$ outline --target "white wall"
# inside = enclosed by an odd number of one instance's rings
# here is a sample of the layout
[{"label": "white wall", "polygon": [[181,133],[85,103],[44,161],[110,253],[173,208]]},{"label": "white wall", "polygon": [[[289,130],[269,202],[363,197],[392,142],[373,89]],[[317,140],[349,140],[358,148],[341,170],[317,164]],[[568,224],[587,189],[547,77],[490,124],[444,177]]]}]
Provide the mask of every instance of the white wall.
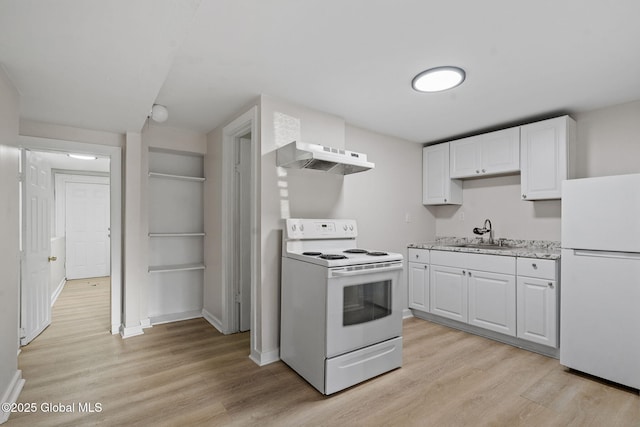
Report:
[{"label": "white wall", "polygon": [[[561,201],[520,201],[520,175],[511,176],[468,180],[463,181],[463,205],[430,207],[436,218],[436,235],[441,236],[476,237],[472,232],[472,228],[482,226],[485,217],[491,219],[495,232],[495,237],[538,240],[560,241],[561,211]],[[577,143],[576,168],[577,178],[634,173],[640,173],[640,100],[639,101],[572,115],[577,123]]]},{"label": "white wall", "polygon": [[204,313],[208,320],[215,325],[218,329],[222,329],[223,315],[223,296],[224,278],[221,254],[225,248],[225,244],[222,240],[223,226],[222,221],[224,205],[223,200],[223,165],[223,127],[222,125],[207,135],[207,152],[204,158],[204,166],[205,176],[204,191],[205,239],[204,256],[206,268],[204,274],[204,282],[203,307]]},{"label": "white wall", "polygon": [[[19,162],[19,151],[17,147],[19,123],[19,95],[0,64],[0,237],[0,326],[0,402],[15,401],[23,383],[21,373],[18,369],[17,355],[19,347],[19,337],[18,333],[19,321],[19,238],[18,183],[17,178]],[[0,410],[0,423],[6,420],[9,414]]]},{"label": "white wall", "polygon": [[275,352],[279,347],[279,309],[281,249],[283,219],[291,217],[333,218],[339,211],[342,201],[342,190],[345,177],[317,171],[285,169],[276,167],[276,149],[295,140],[320,144],[337,148],[345,148],[345,122],[340,118],[319,112],[268,96],[262,96],[261,101],[261,141],[262,147],[261,178],[261,278],[257,296],[260,309],[259,315],[262,326],[262,335],[255,338],[262,353]]},{"label": "white wall", "polygon": [[573,115],[577,122],[578,145],[577,162],[577,177],[592,177],[636,173],[640,173],[640,100],[633,102]]}]

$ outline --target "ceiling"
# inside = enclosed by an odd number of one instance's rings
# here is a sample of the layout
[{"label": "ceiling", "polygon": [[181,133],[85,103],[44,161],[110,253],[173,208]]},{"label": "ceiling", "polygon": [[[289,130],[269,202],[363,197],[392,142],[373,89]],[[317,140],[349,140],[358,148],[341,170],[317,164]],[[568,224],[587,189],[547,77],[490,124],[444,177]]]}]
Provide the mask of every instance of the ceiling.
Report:
[{"label": "ceiling", "polygon": [[[1,0],[0,5],[0,61],[21,94],[21,117],[25,119],[114,132],[140,131],[154,103],[166,105],[170,113],[166,125],[205,133],[224,123],[260,94],[268,94],[344,118],[349,124],[416,142],[434,141],[556,114],[581,112],[640,99],[639,1],[541,0],[532,3],[501,0],[442,2],[427,0],[179,0],[57,0]],[[456,89],[434,94],[422,94],[411,90],[411,79],[422,70],[442,65],[455,65],[466,69],[467,80]]]}]

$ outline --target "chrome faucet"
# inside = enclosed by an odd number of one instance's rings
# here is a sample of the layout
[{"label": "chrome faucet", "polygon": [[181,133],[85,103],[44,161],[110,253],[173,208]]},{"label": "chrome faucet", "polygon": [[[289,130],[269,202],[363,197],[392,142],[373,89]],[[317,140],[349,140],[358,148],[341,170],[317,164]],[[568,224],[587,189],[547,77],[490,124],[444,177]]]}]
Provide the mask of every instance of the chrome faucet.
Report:
[{"label": "chrome faucet", "polygon": [[[488,233],[489,233],[489,242],[487,243],[493,244],[494,242],[494,233],[492,227],[491,221],[489,219],[485,219],[484,223],[483,228],[477,228],[477,227],[473,229],[473,233],[477,234],[478,235],[482,235]],[[488,223],[488,227],[487,229],[487,225]]]}]

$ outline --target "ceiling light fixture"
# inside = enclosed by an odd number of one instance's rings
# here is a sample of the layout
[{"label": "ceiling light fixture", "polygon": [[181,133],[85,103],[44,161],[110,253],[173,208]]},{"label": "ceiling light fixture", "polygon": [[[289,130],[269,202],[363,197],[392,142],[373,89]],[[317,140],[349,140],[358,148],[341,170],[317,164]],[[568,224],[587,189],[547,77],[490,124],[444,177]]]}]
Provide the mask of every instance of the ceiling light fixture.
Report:
[{"label": "ceiling light fixture", "polygon": [[416,75],[412,81],[412,86],[416,91],[423,92],[437,92],[447,90],[455,87],[461,84],[465,79],[466,74],[464,70],[458,67],[450,66],[443,66],[426,70]]},{"label": "ceiling light fixture", "polygon": [[162,105],[156,104],[155,103],[152,107],[151,113],[150,117],[157,123],[161,123],[165,122],[168,118],[168,111],[166,107]]},{"label": "ceiling light fixture", "polygon": [[75,159],[86,160],[96,160],[97,158],[97,156],[81,154],[66,154],[70,157]]}]

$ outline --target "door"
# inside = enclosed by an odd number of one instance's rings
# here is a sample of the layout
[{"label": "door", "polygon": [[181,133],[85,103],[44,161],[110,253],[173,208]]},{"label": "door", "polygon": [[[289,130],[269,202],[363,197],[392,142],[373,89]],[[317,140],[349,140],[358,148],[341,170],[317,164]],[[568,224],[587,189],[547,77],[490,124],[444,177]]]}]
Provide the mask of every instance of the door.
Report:
[{"label": "door", "polygon": [[449,143],[444,143],[423,148],[423,204],[427,205],[448,204],[462,204],[462,187],[460,181],[450,179],[449,170]]},{"label": "door", "polygon": [[557,347],[557,299],[556,282],[552,280],[519,276],[517,279],[517,337],[549,346]]},{"label": "door", "polygon": [[553,199],[561,199],[561,189],[562,181],[567,179],[567,117],[561,117],[527,125],[521,126],[521,179],[522,199],[530,200]]},{"label": "door", "polygon": [[416,263],[410,262],[408,265],[408,283],[409,287],[408,291],[409,295],[409,308],[416,309],[427,312],[429,311],[429,275],[428,264]]},{"label": "door", "polygon": [[482,151],[481,172],[484,174],[496,174],[512,172],[516,172],[520,170],[520,127],[515,127],[499,131],[484,134],[482,138]]},{"label": "door", "polygon": [[373,268],[366,270],[359,270],[349,271],[339,268],[331,269],[327,285],[326,320],[327,324],[326,335],[326,357],[332,357],[392,338],[402,335],[402,303],[398,297],[400,276],[403,268],[401,261],[390,266]]},{"label": "door", "polygon": [[431,265],[430,290],[430,313],[467,323],[468,316],[467,303],[468,297],[468,293],[466,275],[466,271],[460,268],[435,265]]},{"label": "door", "polygon": [[110,238],[109,234],[110,214],[110,192],[109,185],[92,183],[67,182],[65,195],[67,260],[66,273],[67,280],[74,279],[109,276],[110,272]]},{"label": "door", "polygon": [[511,275],[474,271],[468,271],[469,315],[469,323],[484,328],[512,336],[516,336],[516,288],[515,277]]},{"label": "door", "polygon": [[632,253],[597,251],[583,251],[563,249],[562,254],[561,280],[560,363],[565,366],[635,388],[640,388],[640,339],[640,322],[638,322],[638,303],[640,299],[640,254]]},{"label": "door", "polygon": [[23,189],[23,254],[21,292],[21,345],[26,345],[41,333],[51,322],[51,292],[49,282],[49,262],[57,262],[50,258],[51,194],[50,182],[51,178],[51,169],[37,153],[25,150],[23,158],[23,169],[24,176]]},{"label": "door", "polygon": [[251,242],[250,233],[251,229],[250,220],[251,201],[250,194],[250,181],[251,173],[250,164],[251,138],[239,138],[235,146],[236,150],[235,156],[236,160],[235,169],[236,217],[237,222],[234,235],[236,241],[235,248],[236,281],[237,309],[239,329],[242,332],[250,330],[251,286]]},{"label": "door", "polygon": [[474,136],[450,142],[450,177],[455,178],[472,177],[480,174],[481,158],[481,136]]}]

